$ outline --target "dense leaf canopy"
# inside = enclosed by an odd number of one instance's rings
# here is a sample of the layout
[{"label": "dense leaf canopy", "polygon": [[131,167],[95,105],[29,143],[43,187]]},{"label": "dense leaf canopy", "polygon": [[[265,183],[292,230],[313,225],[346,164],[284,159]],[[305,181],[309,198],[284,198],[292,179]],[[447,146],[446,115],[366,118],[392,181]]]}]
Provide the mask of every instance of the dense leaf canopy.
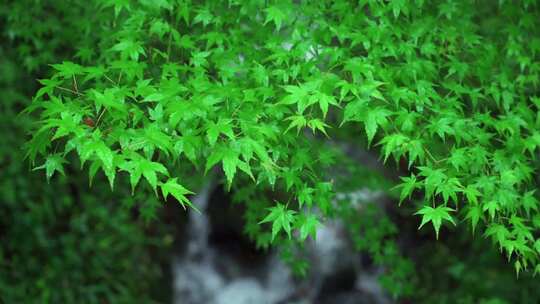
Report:
[{"label": "dense leaf canopy", "polygon": [[[44,169],[47,178],[64,173],[64,165],[78,163],[93,177],[103,172],[113,189],[119,178],[129,180],[134,193],[147,186],[160,196],[172,196],[185,207],[193,207],[188,197],[200,187],[198,176],[223,176],[225,184],[246,207],[246,230],[263,248],[273,243],[289,246],[314,235],[319,224],[343,211],[334,196],[347,190],[345,181],[356,164],[346,161],[340,143],[369,148],[402,179],[395,189],[402,205],[414,205],[423,225],[433,225],[437,238],[444,233],[440,227],[447,224],[466,225],[482,233],[511,260],[516,271],[540,272],[540,216],[536,191],[540,132],[540,98],[538,94],[540,74],[540,7],[535,1],[283,1],[186,1],[182,0],[138,1],[101,0],[81,8],[89,18],[69,41],[77,51],[74,59],[51,65],[53,76],[39,81],[42,85],[25,112],[39,117],[25,151],[36,169]],[[395,285],[395,295],[405,292]]]}]

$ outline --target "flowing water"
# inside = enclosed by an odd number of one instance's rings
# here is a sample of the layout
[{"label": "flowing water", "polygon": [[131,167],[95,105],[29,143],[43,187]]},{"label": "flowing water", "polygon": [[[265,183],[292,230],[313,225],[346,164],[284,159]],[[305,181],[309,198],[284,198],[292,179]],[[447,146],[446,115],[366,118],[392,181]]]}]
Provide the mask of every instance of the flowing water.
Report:
[{"label": "flowing water", "polygon": [[[209,241],[214,229],[223,229],[223,227],[214,227],[209,212],[209,206],[215,186],[208,184],[192,200],[202,213],[190,212],[187,225],[185,250],[177,255],[173,264],[174,288],[174,304],[237,304],[334,303],[353,304],[357,303],[386,304],[391,302],[381,290],[377,281],[377,273],[381,269],[363,269],[360,262],[359,254],[353,251],[346,237],[342,224],[337,221],[329,222],[319,229],[316,241],[311,241],[308,245],[312,267],[308,278],[302,280],[294,278],[289,269],[274,252],[261,253],[254,257],[243,255],[243,251],[249,251],[254,248],[241,248],[236,251],[225,250]],[[240,242],[232,238],[224,241],[235,244]]]}]

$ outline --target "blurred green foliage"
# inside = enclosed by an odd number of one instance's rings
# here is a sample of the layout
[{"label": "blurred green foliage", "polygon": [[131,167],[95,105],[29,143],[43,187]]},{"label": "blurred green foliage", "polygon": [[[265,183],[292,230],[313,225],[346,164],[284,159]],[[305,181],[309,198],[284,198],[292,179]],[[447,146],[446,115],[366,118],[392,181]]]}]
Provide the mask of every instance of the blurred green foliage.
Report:
[{"label": "blurred green foliage", "polygon": [[84,42],[79,18],[92,18],[90,7],[79,1],[2,1],[0,8],[0,113],[0,303],[148,303],[167,300],[169,292],[167,275],[161,264],[166,262],[166,253],[171,241],[168,232],[158,223],[147,224],[140,212],[131,208],[124,198],[130,196],[129,189],[112,193],[106,181],[98,178],[91,189],[87,177],[66,172],[67,177],[55,178],[48,183],[41,173],[31,171],[32,167],[25,159],[24,144],[27,138],[26,133],[33,121],[17,114],[29,104],[38,84],[36,80],[45,76],[47,64],[74,56],[73,41]]}]

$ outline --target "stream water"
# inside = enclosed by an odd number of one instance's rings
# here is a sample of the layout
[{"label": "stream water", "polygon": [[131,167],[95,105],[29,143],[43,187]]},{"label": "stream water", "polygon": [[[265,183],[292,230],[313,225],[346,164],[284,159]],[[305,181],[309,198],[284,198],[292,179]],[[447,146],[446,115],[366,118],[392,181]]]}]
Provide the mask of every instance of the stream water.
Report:
[{"label": "stream water", "polygon": [[[173,288],[175,304],[272,304],[299,303],[382,304],[392,303],[381,289],[377,281],[377,274],[382,270],[363,266],[360,254],[352,250],[341,223],[337,221],[327,223],[319,229],[316,240],[308,243],[311,263],[310,275],[305,279],[298,279],[293,276],[289,268],[283,263],[275,252],[260,252],[254,249],[253,245],[243,239],[241,232],[220,225],[214,219],[225,215],[218,211],[218,215],[213,217],[209,205],[227,199],[212,185],[207,185],[193,199],[193,203],[200,209],[201,213],[193,212],[189,213],[184,250],[175,257],[172,270],[174,279]],[[223,202],[225,207],[230,202]],[[214,237],[217,232],[219,238]],[[225,222],[236,222],[232,220]]]}]

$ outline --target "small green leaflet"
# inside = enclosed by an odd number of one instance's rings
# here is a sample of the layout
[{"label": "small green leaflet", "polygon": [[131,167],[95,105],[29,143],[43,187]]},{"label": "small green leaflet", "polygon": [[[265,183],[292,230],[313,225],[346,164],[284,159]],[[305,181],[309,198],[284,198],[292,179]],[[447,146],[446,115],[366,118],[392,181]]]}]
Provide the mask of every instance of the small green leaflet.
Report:
[{"label": "small green leaflet", "polygon": [[425,191],[428,198],[433,196],[435,190],[439,188],[442,184],[446,182],[447,178],[446,174],[445,174],[443,169],[433,169],[430,167],[421,166],[423,167],[418,167],[421,176],[425,177],[424,181]]},{"label": "small green leaflet", "polygon": [[278,32],[279,31],[282,25],[283,21],[286,17],[285,13],[282,12],[281,9],[276,6],[271,6],[264,10],[267,12],[266,19],[264,23],[265,24],[272,21],[275,25]]},{"label": "small green leaflet", "polygon": [[323,115],[323,119],[324,117],[325,119],[328,112],[329,105],[339,106],[334,96],[330,96],[323,93],[316,92],[318,93],[314,96],[318,99],[319,105],[320,108]]},{"label": "small green leaflet", "polygon": [[510,237],[510,233],[507,228],[503,225],[499,224],[490,224],[483,235],[487,236],[491,236],[494,240],[498,242],[501,248],[502,248],[504,244],[506,244],[507,239]]},{"label": "small green leaflet", "polygon": [[34,170],[36,170],[45,169],[47,180],[49,181],[56,171],[60,172],[63,176],[65,173],[62,165],[68,162],[61,156],[61,154],[56,153],[58,154],[52,154],[47,157],[45,163],[42,165],[33,169]]},{"label": "small green leaflet", "polygon": [[99,137],[100,136],[99,132],[95,132],[93,138],[93,140],[85,142],[81,145],[77,146],[78,153],[81,160],[81,165],[83,165],[91,156],[95,155],[102,161],[103,165],[106,170],[114,170],[114,160],[115,152],[110,149]]},{"label": "small green leaflet", "polygon": [[51,143],[50,138],[50,132],[47,130],[43,130],[34,134],[32,139],[26,145],[27,152],[26,153],[25,158],[28,158],[33,165],[38,154],[45,154],[46,150]]},{"label": "small green leaflet", "polygon": [[488,211],[489,215],[492,220],[495,218],[496,212],[500,210],[500,206],[499,204],[496,200],[492,199],[483,205],[483,211]]},{"label": "small green leaflet", "polygon": [[[33,99],[33,101],[35,101],[39,100],[42,96],[46,95],[50,97],[55,95],[51,95],[53,94],[55,88],[62,83],[61,81],[53,79],[42,79],[37,81],[44,86],[38,90]],[[39,103],[33,104],[27,109],[25,111],[29,112],[33,111],[33,107],[34,107],[40,104],[37,104]]]},{"label": "small green leaflet", "polygon": [[146,179],[151,186],[155,192],[158,184],[157,172],[168,176],[168,171],[161,163],[149,161],[136,153],[138,156],[133,158],[132,160],[124,163],[119,167],[130,174],[130,180],[132,187],[132,192],[133,192],[139,181],[142,175]]},{"label": "small green leaflet", "polygon": [[328,135],[325,129],[331,127],[319,119],[311,119],[307,124],[310,129],[315,133],[315,130],[317,130],[321,132],[328,137]]},{"label": "small green leaflet", "polygon": [[302,216],[299,221],[300,231],[300,238],[303,242],[308,236],[311,236],[315,241],[316,237],[317,229],[320,225],[321,224],[317,216],[313,214],[309,214],[306,216]]},{"label": "small green leaflet", "polygon": [[251,179],[255,179],[251,170],[249,163],[244,161],[240,160],[240,153],[236,152],[234,149],[229,146],[217,145],[210,155],[208,156],[205,167],[205,175],[208,171],[208,170],[221,161],[223,170],[225,174],[227,181],[227,185],[230,187],[238,169],[239,169],[248,175]]},{"label": "small green leaflet", "polygon": [[125,58],[130,58],[134,61],[138,61],[140,55],[146,56],[146,53],[143,47],[141,42],[130,39],[126,39],[119,42],[115,45],[113,46],[111,50],[115,51],[120,52],[122,57]]},{"label": "small green leaflet", "polygon": [[223,170],[224,171],[229,185],[231,184],[236,172],[239,161],[239,155],[235,152],[231,150],[225,150],[222,158]]},{"label": "small green leaflet", "polygon": [[289,130],[294,127],[297,129],[297,134],[299,134],[300,130],[306,126],[307,125],[307,121],[305,117],[301,115],[296,115],[294,116],[289,117],[285,120],[291,120],[291,122],[289,126],[285,131],[285,133]]},{"label": "small green leaflet", "polygon": [[396,160],[398,156],[402,155],[404,151],[403,151],[402,147],[409,139],[407,136],[397,133],[385,136],[380,142],[379,145],[384,145],[383,149],[384,155],[384,159],[383,161],[385,164],[389,156],[393,153],[396,155]]},{"label": "small green leaflet", "polygon": [[309,187],[305,187],[299,192],[298,197],[298,202],[301,209],[303,205],[306,204],[307,204],[310,208],[313,202],[313,197],[315,190],[315,189]]},{"label": "small green leaflet", "polygon": [[527,215],[527,217],[529,217],[531,210],[538,211],[538,207],[539,201],[535,198],[534,194],[537,190],[533,190],[528,192],[523,196],[522,202],[523,208],[524,208]]},{"label": "small green leaflet", "polygon": [[193,206],[191,202],[186,196],[194,193],[188,190],[177,182],[177,178],[169,178],[166,183],[161,183],[160,185],[163,196],[165,200],[166,200],[170,193],[184,208],[187,206],[192,208],[199,212],[201,212],[194,206]]},{"label": "small green leaflet", "polygon": [[481,194],[477,189],[475,186],[469,185],[463,191],[468,201],[473,204],[478,204],[478,197],[482,195]]},{"label": "small green leaflet", "polygon": [[76,75],[84,74],[84,68],[81,66],[72,62],[66,61],[65,61],[60,64],[53,64],[51,65],[54,69],[58,71],[57,74],[59,75],[67,78],[72,77]]},{"label": "small green leaflet", "polygon": [[220,119],[217,123],[211,122],[210,121],[209,126],[207,130],[207,139],[211,146],[215,145],[216,142],[220,134],[223,134],[232,139],[234,138],[234,133],[231,126],[232,120],[230,119]]},{"label": "small green leaflet", "polygon": [[369,112],[366,116],[364,123],[365,123],[365,129],[368,139],[368,146],[370,145],[377,131],[378,125],[385,125],[389,122],[387,118],[391,113],[391,112],[381,107],[377,107]]},{"label": "small green leaflet", "polygon": [[473,234],[475,231],[475,229],[480,219],[482,218],[483,212],[479,205],[474,205],[469,207],[466,215],[466,219],[468,219],[471,221],[472,229]]},{"label": "small green leaflet", "polygon": [[214,18],[214,17],[211,13],[208,8],[202,8],[198,10],[198,14],[194,17],[193,22],[194,24],[201,23],[204,25],[202,26],[207,26],[211,23]]},{"label": "small green leaflet", "polygon": [[150,33],[155,34],[161,39],[162,39],[164,35],[170,31],[170,27],[168,23],[167,23],[162,20],[153,20],[152,24],[150,28]]},{"label": "small green leaflet", "polygon": [[402,203],[405,198],[410,198],[410,197],[412,193],[419,183],[417,182],[416,177],[413,173],[410,177],[402,177],[400,178],[403,183],[395,187],[397,188],[397,187],[401,188],[400,197],[400,201],[399,199],[400,204]]},{"label": "small green leaflet", "polygon": [[437,187],[436,194],[441,194],[442,192],[443,199],[445,204],[447,204],[449,200],[451,197],[456,204],[458,202],[457,193],[462,191],[462,186],[458,179],[454,177],[451,177],[442,183]]},{"label": "small green leaflet", "polygon": [[365,99],[356,98],[356,99],[348,103],[345,107],[343,113],[343,119],[340,125],[340,127],[344,124],[349,121],[361,121],[364,115],[363,113],[367,111],[369,109],[368,106],[368,101]]},{"label": "small green leaflet", "polygon": [[286,206],[279,203],[275,206],[267,209],[271,212],[258,224],[268,223],[272,222],[272,242],[281,230],[285,231],[290,239],[291,237],[291,225],[294,224],[296,211],[292,210],[288,210]]},{"label": "small green leaflet", "polygon": [[98,141],[94,148],[95,153],[102,162],[106,170],[110,170],[114,168],[113,167],[114,152],[107,146],[101,141]]},{"label": "small green leaflet", "polygon": [[455,225],[455,223],[449,212],[453,212],[454,210],[448,207],[440,205],[435,208],[429,206],[425,206],[415,213],[415,215],[422,215],[422,221],[418,229],[421,229],[427,222],[432,222],[434,228],[436,233],[436,237],[438,240],[439,230],[444,219],[450,222]]}]

